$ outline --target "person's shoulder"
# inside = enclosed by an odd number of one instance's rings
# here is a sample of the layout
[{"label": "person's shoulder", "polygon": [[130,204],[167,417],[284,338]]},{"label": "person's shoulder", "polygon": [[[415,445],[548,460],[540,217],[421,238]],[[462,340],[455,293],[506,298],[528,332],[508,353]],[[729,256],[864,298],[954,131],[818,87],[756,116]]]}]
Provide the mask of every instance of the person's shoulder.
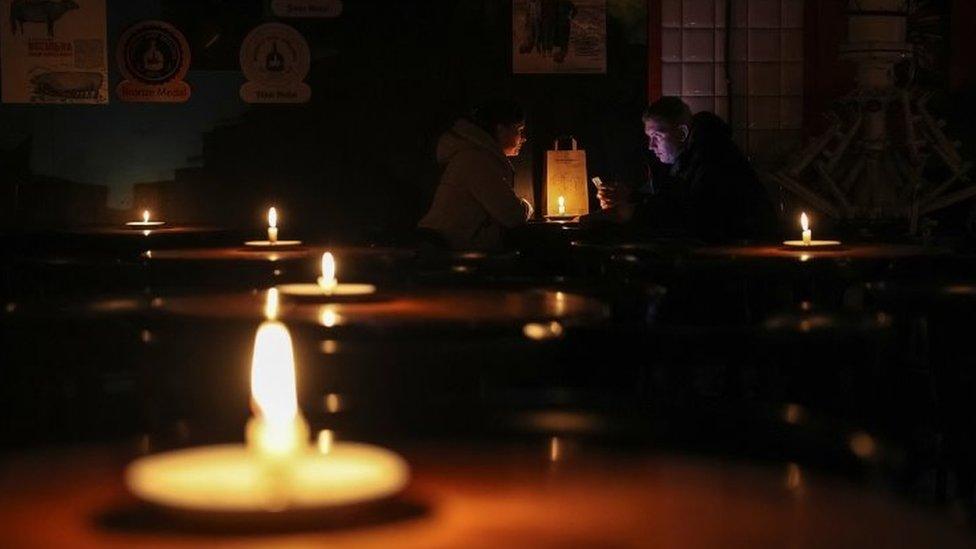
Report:
[{"label": "person's shoulder", "polygon": [[720,116],[708,111],[701,111],[693,115],[692,120],[692,133],[694,138],[706,141],[718,140],[719,139],[732,141],[732,131],[730,126]]}]

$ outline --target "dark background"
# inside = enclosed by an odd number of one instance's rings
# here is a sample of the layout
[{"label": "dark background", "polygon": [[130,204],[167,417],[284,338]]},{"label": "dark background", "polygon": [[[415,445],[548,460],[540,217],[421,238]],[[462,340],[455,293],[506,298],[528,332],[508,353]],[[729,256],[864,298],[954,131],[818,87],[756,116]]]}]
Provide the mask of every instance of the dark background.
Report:
[{"label": "dark background", "polygon": [[[2,218],[23,228],[115,222],[146,206],[173,222],[216,223],[240,228],[261,227],[265,209],[274,202],[281,209],[283,231],[309,231],[314,235],[353,239],[396,239],[412,226],[427,207],[438,174],[432,156],[437,136],[472,105],[488,96],[509,95],[521,100],[528,112],[528,144],[517,163],[519,185],[534,185],[538,198],[546,151],[554,137],[574,134],[588,154],[589,171],[606,179],[640,179],[643,138],[639,115],[647,99],[646,3],[642,0],[608,0],[606,75],[512,75],[511,56],[511,4],[510,0],[348,1],[337,19],[279,19],[304,33],[314,57],[307,82],[312,88],[312,101],[304,105],[245,105],[239,98],[238,48],[248,30],[273,19],[261,0],[107,0],[111,104],[107,106],[49,106],[3,105],[0,109],[3,181]],[[192,45],[193,64],[186,79],[194,90],[189,103],[158,105],[120,103],[113,94],[119,80],[114,43],[128,25],[149,17],[167,20],[183,31]]]}]

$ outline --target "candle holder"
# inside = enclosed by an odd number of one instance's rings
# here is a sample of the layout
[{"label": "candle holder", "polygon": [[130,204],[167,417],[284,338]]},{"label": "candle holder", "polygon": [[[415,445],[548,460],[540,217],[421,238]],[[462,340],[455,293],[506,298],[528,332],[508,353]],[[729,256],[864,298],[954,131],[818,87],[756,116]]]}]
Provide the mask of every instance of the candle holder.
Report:
[{"label": "candle holder", "polygon": [[143,211],[142,221],[132,221],[124,223],[126,226],[135,229],[144,229],[158,227],[165,225],[165,221],[150,221],[150,215],[148,209]]},{"label": "candle holder", "polygon": [[788,240],[783,242],[783,245],[788,248],[795,248],[808,249],[837,247],[841,245],[841,241],[831,240],[813,240],[808,217],[805,212],[801,212],[800,223],[802,230],[802,240]]},{"label": "candle holder", "polygon": [[200,515],[246,516],[259,517],[268,515],[319,512],[390,499],[406,487],[409,477],[409,466],[400,456],[390,451],[373,445],[349,442],[333,442],[327,453],[322,453],[311,447],[276,467],[269,467],[267,462],[243,444],[216,445],[172,451],[140,458],[129,465],[125,473],[125,482],[131,493],[141,500],[164,509]]},{"label": "candle holder", "polygon": [[375,285],[356,283],[336,283],[330,290],[317,283],[295,283],[275,286],[282,296],[295,300],[320,303],[379,299],[380,295]]},{"label": "candle holder", "polygon": [[803,249],[813,249],[834,248],[839,247],[843,244],[839,241],[833,240],[811,240],[807,241],[799,240],[787,240],[782,243],[784,247]]},{"label": "candle holder", "polygon": [[375,286],[371,284],[361,284],[339,283],[336,277],[336,262],[332,252],[325,252],[321,259],[321,275],[315,284],[307,283],[285,284],[276,287],[280,294],[287,297],[306,301],[323,302],[330,302],[371,299],[375,297],[377,291]]},{"label": "candle holder", "polygon": [[265,520],[326,512],[388,499],[400,493],[408,484],[409,468],[406,462],[394,452],[372,445],[348,442],[334,442],[331,431],[321,431],[317,447],[309,443],[309,430],[297,404],[296,370],[290,334],[285,326],[277,320],[277,292],[269,291],[265,311],[266,319],[257,330],[251,368],[251,392],[254,414],[245,427],[246,443],[218,445],[172,451],[140,458],[131,463],[125,471],[125,482],[131,493],[145,502],[197,518],[211,516]]},{"label": "candle holder", "polygon": [[302,245],[302,241],[298,240],[278,240],[274,241],[266,240],[256,240],[252,241],[247,241],[243,244],[248,248],[269,249],[277,249],[293,247],[297,247]]},{"label": "candle holder", "polygon": [[278,218],[276,207],[270,207],[267,216],[269,225],[267,230],[268,240],[259,240],[247,241],[244,243],[246,248],[259,249],[265,250],[270,249],[277,249],[300,246],[303,242],[299,240],[279,240],[278,237],[279,230],[277,226]]}]

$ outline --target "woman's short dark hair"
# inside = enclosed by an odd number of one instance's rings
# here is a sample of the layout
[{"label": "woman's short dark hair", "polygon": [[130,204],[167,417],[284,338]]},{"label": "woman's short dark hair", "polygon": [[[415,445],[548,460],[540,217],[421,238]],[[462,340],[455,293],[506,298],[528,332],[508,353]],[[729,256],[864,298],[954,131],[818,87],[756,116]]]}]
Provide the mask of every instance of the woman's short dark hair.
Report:
[{"label": "woman's short dark hair", "polygon": [[497,125],[501,124],[508,125],[515,125],[525,122],[525,112],[521,106],[514,100],[507,98],[497,98],[483,102],[472,110],[470,117],[472,122],[490,134],[493,134]]},{"label": "woman's short dark hair", "polygon": [[647,107],[643,114],[642,119],[646,122],[652,119],[673,127],[690,123],[692,116],[690,108],[681,98],[672,96],[666,96],[659,99]]}]

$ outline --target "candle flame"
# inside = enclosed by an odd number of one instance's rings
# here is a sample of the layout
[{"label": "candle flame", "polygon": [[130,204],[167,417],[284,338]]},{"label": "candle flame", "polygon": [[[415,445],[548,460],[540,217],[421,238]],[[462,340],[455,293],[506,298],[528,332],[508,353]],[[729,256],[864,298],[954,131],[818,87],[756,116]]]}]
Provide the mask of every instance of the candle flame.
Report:
[{"label": "candle flame", "polygon": [[253,401],[256,407],[256,415],[264,420],[269,426],[278,428],[290,426],[298,416],[295,365],[290,334],[283,324],[273,321],[266,321],[258,329],[255,340],[251,371],[251,392]]},{"label": "candle flame", "polygon": [[270,228],[276,228],[277,226],[278,216],[277,211],[275,207],[271,207],[268,212],[268,222]]},{"label": "candle flame", "polygon": [[143,222],[145,223],[149,222],[150,217],[150,213],[148,210],[144,210],[142,214]]},{"label": "candle flame", "polygon": [[277,288],[268,288],[266,295],[266,299],[264,309],[264,313],[267,320],[274,320],[277,318],[279,307],[279,292]]},{"label": "candle flame", "polygon": [[336,265],[334,257],[331,252],[326,252],[322,255],[321,262],[321,266],[322,278],[326,281],[331,281],[336,279]]},{"label": "candle flame", "polygon": [[805,231],[809,230],[809,221],[807,216],[805,212],[801,212],[800,221],[801,227],[803,231]]},{"label": "candle flame", "polygon": [[334,436],[333,432],[327,429],[323,429],[318,433],[317,442],[319,452],[323,454],[328,454],[331,450],[333,444]]},{"label": "candle flame", "polygon": [[557,200],[559,213],[561,214],[565,213],[565,197],[560,195]]}]

